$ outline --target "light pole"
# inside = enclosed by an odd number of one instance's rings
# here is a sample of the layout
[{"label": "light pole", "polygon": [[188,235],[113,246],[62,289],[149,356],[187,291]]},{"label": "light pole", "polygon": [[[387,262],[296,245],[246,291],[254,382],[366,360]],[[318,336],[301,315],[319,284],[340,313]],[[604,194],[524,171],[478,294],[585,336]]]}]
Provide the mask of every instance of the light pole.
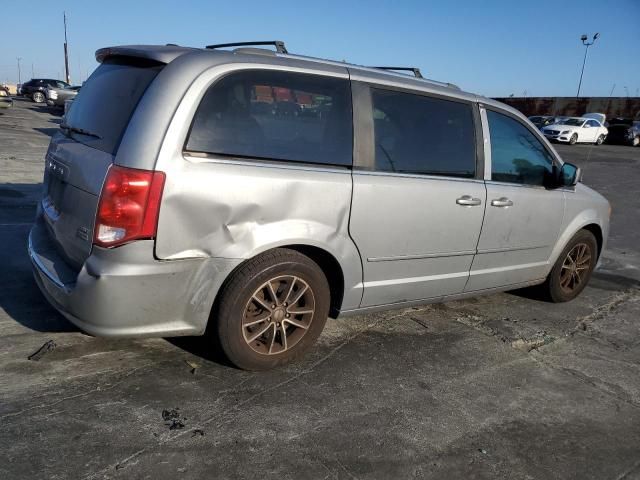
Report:
[{"label": "light pole", "polygon": [[581,40],[583,44],[586,48],[585,49],[585,53],[581,73],[576,98],[578,98],[580,93],[581,85],[583,77],[584,70],[589,46],[593,45],[598,38],[600,34],[596,33],[593,37],[591,42],[588,42],[588,37],[585,33],[581,36]]},{"label": "light pole", "polygon": [[66,11],[63,13],[64,25],[64,35],[65,39],[64,44],[64,48],[65,70],[65,77],[66,83],[70,83],[69,63],[68,60],[68,51],[67,32]]},{"label": "light pole", "polygon": [[17,61],[18,79],[18,84],[21,84],[21,73],[20,62],[22,58],[23,57],[16,57]]}]

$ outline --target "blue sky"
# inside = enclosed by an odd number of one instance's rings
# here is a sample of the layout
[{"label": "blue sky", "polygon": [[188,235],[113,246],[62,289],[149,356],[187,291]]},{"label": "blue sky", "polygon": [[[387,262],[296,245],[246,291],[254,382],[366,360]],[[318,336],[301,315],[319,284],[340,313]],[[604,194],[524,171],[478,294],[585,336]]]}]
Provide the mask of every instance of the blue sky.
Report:
[{"label": "blue sky", "polygon": [[575,95],[584,52],[579,35],[600,32],[601,38],[590,48],[581,95],[608,96],[615,83],[614,95],[635,95],[640,87],[640,0],[510,0],[333,1],[252,1],[158,0],[64,1],[32,0],[25,9],[17,10],[15,1],[1,0],[5,5],[0,33],[0,82],[17,82],[16,56],[22,57],[22,81],[31,77],[32,67],[36,76],[63,77],[63,46],[62,11],[67,10],[72,81],[83,80],[97,65],[94,58],[95,49],[109,45],[140,43],[175,43],[194,46],[233,41],[268,39],[284,39],[291,52],[364,64],[418,66],[428,77],[458,84],[464,89],[490,96],[518,96]]}]

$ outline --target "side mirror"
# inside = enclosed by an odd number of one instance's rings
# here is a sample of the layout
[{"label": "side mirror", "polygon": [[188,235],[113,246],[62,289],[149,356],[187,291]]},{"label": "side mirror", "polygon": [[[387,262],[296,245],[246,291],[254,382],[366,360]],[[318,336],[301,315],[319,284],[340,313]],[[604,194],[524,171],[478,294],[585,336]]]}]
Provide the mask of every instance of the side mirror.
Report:
[{"label": "side mirror", "polygon": [[588,124],[586,124],[582,127],[585,128],[589,128],[592,127]]},{"label": "side mirror", "polygon": [[575,186],[581,179],[582,174],[581,169],[574,165],[570,163],[565,162],[562,166],[560,170],[558,182],[560,187],[568,187]]}]

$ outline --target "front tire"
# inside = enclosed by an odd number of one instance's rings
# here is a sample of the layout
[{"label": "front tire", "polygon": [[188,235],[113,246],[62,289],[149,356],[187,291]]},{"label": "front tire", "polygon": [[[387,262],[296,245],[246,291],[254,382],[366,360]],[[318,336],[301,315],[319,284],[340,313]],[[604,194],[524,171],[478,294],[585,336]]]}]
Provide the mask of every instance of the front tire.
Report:
[{"label": "front tire", "polygon": [[576,144],[578,137],[579,136],[575,133],[570,137],[569,144],[572,145]]},{"label": "front tire", "polygon": [[33,102],[38,103],[44,103],[46,99],[44,94],[42,92],[38,91],[37,91],[32,94],[32,98]]},{"label": "front tire", "polygon": [[325,275],[317,264],[297,251],[283,248],[268,252],[248,261],[235,272],[223,288],[217,307],[214,311],[215,333],[218,342],[227,359],[237,367],[248,370],[267,370],[290,362],[301,357],[315,342],[324,328],[330,307],[330,289]]},{"label": "front tire", "polygon": [[605,137],[604,135],[600,135],[597,139],[595,143],[597,145],[602,145],[604,143]]},{"label": "front tire", "polygon": [[640,144],[640,136],[636,136],[632,141],[632,146],[639,146]]},{"label": "front tire", "polygon": [[563,250],[542,287],[544,292],[553,303],[567,302],[578,296],[586,286],[591,276],[596,264],[598,252],[597,242],[593,234],[587,230],[580,230],[568,243]]}]

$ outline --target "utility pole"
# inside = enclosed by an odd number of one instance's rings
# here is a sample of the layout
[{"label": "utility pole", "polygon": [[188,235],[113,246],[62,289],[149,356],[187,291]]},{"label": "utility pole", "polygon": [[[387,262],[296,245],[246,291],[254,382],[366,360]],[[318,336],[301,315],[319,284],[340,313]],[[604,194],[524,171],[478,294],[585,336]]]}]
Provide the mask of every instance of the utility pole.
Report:
[{"label": "utility pole", "polygon": [[615,89],[616,85],[615,82],[613,85],[609,96],[612,97],[614,89]]},{"label": "utility pole", "polygon": [[581,37],[582,42],[585,47],[585,52],[579,83],[576,98],[578,98],[580,94],[581,85],[583,77],[584,70],[589,46],[593,45],[598,38],[600,34],[596,33],[593,37],[592,42],[587,42],[588,37],[585,33]]},{"label": "utility pole", "polygon": [[16,57],[17,61],[18,80],[18,84],[21,84],[21,73],[20,62],[22,58],[23,57]]},{"label": "utility pole", "polygon": [[35,78],[34,68],[34,64],[32,61],[32,78]]},{"label": "utility pole", "polygon": [[67,30],[66,16],[66,12],[67,11],[63,12],[64,26],[64,34],[65,38],[64,45],[65,67],[65,75],[66,79],[65,79],[67,83],[70,83],[69,67],[68,56]]}]

